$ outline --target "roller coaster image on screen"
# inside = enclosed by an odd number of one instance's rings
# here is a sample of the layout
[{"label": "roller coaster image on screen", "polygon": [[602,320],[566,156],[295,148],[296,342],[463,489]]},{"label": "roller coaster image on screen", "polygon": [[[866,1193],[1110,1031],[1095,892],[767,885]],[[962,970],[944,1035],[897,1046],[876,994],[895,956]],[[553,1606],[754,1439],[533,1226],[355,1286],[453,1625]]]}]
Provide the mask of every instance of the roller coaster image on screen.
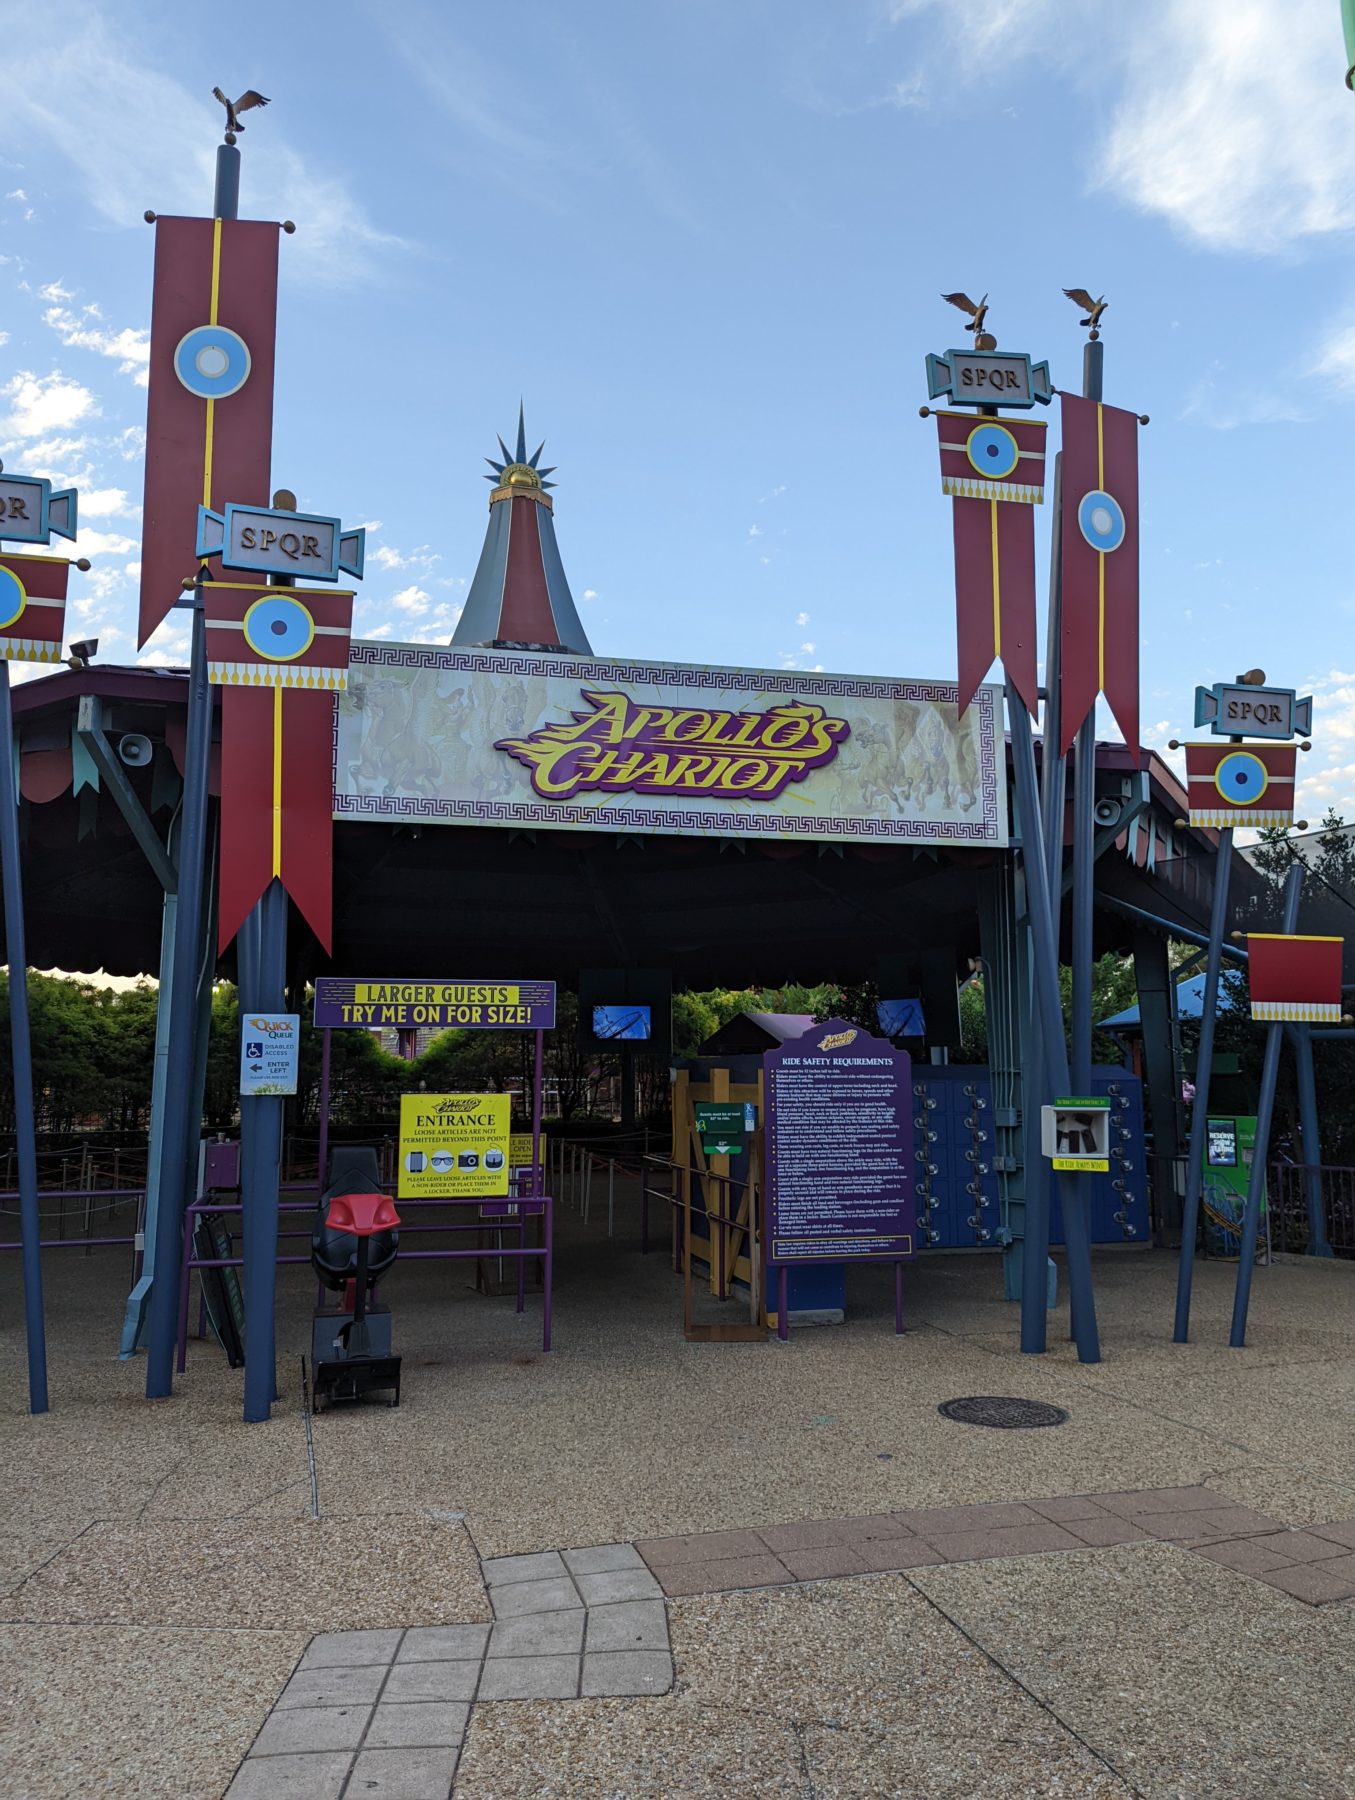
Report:
[{"label": "roller coaster image on screen", "polygon": [[650,1005],[638,1004],[595,1005],[592,1010],[593,1035],[598,1039],[613,1040],[649,1040],[652,1035],[652,1013]]}]

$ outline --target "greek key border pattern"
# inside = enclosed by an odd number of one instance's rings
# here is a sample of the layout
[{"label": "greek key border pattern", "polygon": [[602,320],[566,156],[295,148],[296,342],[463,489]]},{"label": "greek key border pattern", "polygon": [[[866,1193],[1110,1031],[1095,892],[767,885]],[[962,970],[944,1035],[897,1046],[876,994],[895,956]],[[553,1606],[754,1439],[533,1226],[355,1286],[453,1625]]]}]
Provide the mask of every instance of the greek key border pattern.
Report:
[{"label": "greek key border pattern", "polygon": [[[338,793],[339,710],[334,717],[335,818],[557,827],[568,825],[657,835],[694,832],[724,836],[866,842],[999,845],[1007,840],[999,809],[997,689],[980,687],[971,705],[978,710],[981,765],[981,817],[975,821],[833,818],[689,808],[679,815],[638,804],[596,807],[567,803],[519,803]],[[781,684],[814,697],[880,699],[955,705],[959,695],[957,682],[792,672],[731,670],[491,650],[454,651],[442,646],[408,646],[355,641],[349,665],[559,677],[581,683],[607,680],[733,693],[764,692]]]}]

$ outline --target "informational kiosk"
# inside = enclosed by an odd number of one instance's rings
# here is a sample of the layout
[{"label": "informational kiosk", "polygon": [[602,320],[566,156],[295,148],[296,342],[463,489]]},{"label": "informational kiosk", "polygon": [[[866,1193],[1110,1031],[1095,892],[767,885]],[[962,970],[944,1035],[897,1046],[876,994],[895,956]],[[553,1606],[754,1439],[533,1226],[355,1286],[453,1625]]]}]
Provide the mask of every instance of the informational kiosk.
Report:
[{"label": "informational kiosk", "polygon": [[788,1337],[788,1270],[793,1264],[892,1261],[896,1266],[896,1331],[902,1332],[902,1263],[918,1253],[910,1104],[911,1061],[908,1055],[845,1020],[832,1020],[766,1054],[767,1244],[778,1283],[778,1336]]}]

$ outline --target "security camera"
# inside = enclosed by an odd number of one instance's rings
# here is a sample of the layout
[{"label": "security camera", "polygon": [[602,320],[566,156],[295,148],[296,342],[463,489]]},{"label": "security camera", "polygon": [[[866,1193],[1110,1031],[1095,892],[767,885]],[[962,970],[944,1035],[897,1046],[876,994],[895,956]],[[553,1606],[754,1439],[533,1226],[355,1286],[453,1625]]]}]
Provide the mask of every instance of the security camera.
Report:
[{"label": "security camera", "polygon": [[140,733],[127,733],[120,738],[117,747],[117,753],[121,762],[130,767],[145,767],[151,762],[153,755],[153,745],[148,737]]},{"label": "security camera", "polygon": [[71,643],[66,661],[73,670],[86,667],[98,651],[98,638]]},{"label": "security camera", "polygon": [[1094,815],[1096,824],[1104,828],[1118,824],[1122,816],[1123,808],[1121,801],[1108,797],[1101,797],[1095,802]]}]

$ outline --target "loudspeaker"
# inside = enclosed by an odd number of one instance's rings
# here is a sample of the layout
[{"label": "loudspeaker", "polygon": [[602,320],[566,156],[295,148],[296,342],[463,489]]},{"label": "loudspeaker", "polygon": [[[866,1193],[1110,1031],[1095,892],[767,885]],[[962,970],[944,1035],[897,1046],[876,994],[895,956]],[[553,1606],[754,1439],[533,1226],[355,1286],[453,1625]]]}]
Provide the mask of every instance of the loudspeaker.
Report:
[{"label": "loudspeaker", "polygon": [[1095,801],[1094,812],[1096,826],[1104,828],[1118,824],[1123,814],[1124,808],[1122,802],[1108,796],[1102,796]]},{"label": "loudspeaker", "polygon": [[140,733],[127,733],[120,738],[117,747],[117,753],[121,762],[130,767],[145,767],[151,762],[153,755],[153,744],[148,737]]}]

